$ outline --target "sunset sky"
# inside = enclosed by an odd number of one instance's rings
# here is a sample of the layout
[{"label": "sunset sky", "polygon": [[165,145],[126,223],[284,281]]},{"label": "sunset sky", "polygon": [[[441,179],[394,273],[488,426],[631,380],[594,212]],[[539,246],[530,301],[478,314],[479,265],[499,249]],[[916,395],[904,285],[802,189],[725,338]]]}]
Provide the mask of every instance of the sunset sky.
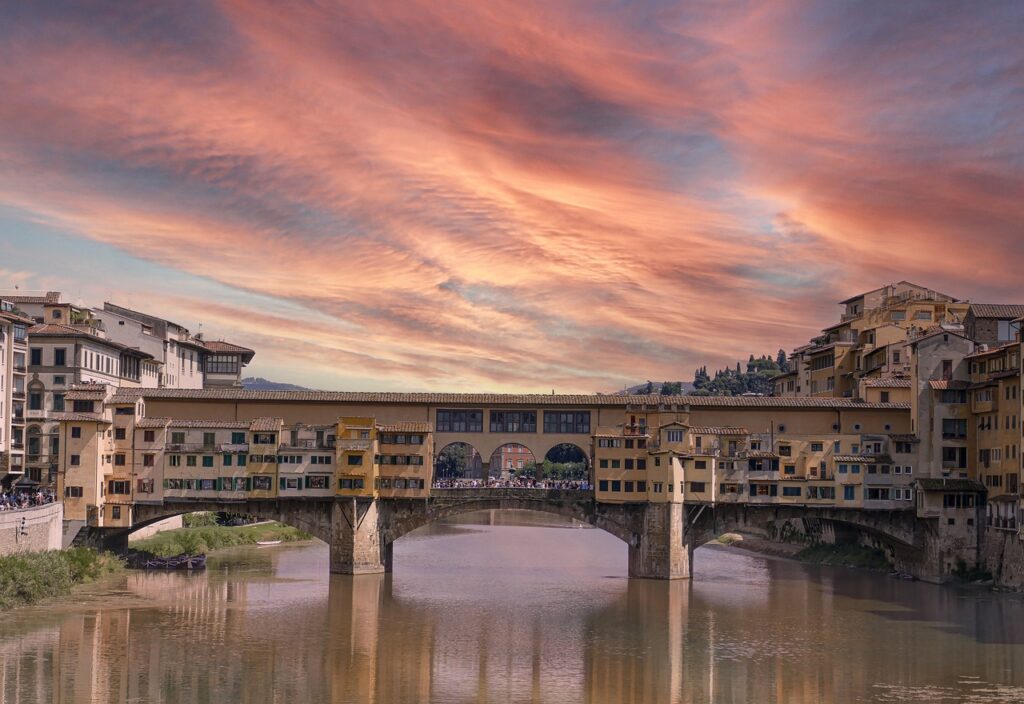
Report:
[{"label": "sunset sky", "polygon": [[257,349],[249,373],[327,389],[606,392],[647,379],[690,379],[694,368],[795,346],[838,317],[835,300],[903,278],[976,301],[1024,303],[1024,2],[796,2],[646,2],[483,0],[176,2],[11,2],[0,8],[0,288],[50,289],[92,306],[110,299]]}]

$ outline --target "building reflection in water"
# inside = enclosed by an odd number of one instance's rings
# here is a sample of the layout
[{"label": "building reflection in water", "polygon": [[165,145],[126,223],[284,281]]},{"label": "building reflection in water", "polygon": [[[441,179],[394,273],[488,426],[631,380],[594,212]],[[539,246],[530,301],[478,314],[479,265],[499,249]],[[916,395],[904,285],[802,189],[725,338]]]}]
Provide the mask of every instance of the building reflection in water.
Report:
[{"label": "building reflection in water", "polygon": [[1024,679],[1024,605],[1020,599],[971,594],[846,570],[812,567],[715,550],[698,551],[697,580],[689,582],[628,581],[620,575],[625,562],[614,539],[590,530],[554,531],[505,517],[496,525],[444,526],[415,537],[397,554],[395,575],[326,577],[326,549],[320,546],[241,552],[211,560],[208,573],[197,575],[131,573],[107,592],[90,595],[82,605],[32,609],[0,617],[0,692],[10,704],[33,702],[360,702],[390,704],[429,702],[555,702],[616,703],[925,701],[1022,701],[1024,691],[1013,686]]}]

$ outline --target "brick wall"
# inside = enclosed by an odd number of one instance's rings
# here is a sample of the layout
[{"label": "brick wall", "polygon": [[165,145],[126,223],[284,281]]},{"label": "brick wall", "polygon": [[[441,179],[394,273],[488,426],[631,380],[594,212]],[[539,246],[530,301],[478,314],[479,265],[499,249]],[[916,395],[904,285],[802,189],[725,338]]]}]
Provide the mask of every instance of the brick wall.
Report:
[{"label": "brick wall", "polygon": [[61,549],[63,518],[63,508],[60,501],[44,506],[18,510],[0,512],[0,556],[23,552],[34,552]]}]

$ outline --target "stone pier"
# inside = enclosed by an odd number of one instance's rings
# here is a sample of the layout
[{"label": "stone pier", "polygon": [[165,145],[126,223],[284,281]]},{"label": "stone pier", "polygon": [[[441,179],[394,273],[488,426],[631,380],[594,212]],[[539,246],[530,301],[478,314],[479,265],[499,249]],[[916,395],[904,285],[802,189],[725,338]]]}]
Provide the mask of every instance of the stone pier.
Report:
[{"label": "stone pier", "polygon": [[384,542],[378,500],[349,498],[335,500],[331,515],[330,572],[341,574],[371,574],[391,571],[392,555],[392,544]]},{"label": "stone pier", "polygon": [[659,579],[663,580],[686,579],[691,577],[693,550],[692,541],[686,539],[685,522],[685,506],[680,503],[653,503],[643,505],[642,527],[628,547],[628,575],[632,578]]}]

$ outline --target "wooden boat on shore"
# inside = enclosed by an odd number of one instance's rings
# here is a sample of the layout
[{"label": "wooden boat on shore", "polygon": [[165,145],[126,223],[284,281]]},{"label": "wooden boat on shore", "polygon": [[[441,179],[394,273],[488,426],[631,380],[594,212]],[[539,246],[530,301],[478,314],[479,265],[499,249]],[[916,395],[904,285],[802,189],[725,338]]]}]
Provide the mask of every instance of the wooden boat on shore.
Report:
[{"label": "wooden boat on shore", "polygon": [[278,539],[279,540],[270,540],[258,541],[255,543],[259,546],[269,546],[278,545],[282,543],[282,541]]},{"label": "wooden boat on shore", "polygon": [[165,558],[153,557],[146,560],[143,564],[144,569],[181,570],[202,570],[206,568],[206,554],[195,555],[183,554],[177,556]]}]

